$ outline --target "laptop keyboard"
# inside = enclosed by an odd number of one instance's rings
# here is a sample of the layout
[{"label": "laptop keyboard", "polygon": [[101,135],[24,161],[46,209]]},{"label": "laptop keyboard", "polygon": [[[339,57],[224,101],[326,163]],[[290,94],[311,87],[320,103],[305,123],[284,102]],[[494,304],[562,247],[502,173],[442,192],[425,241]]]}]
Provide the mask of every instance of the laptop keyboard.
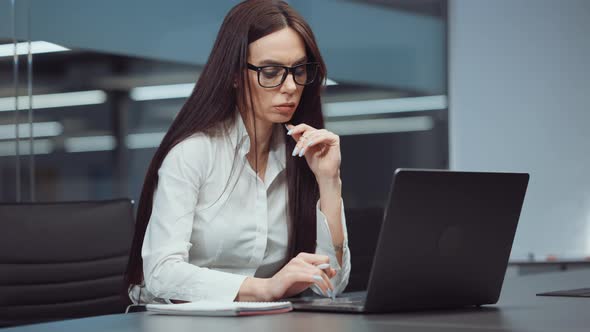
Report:
[{"label": "laptop keyboard", "polygon": [[287,299],[290,301],[296,306],[301,303],[302,304],[309,304],[325,306],[326,305],[338,307],[345,306],[363,306],[365,301],[366,296],[366,292],[362,291],[358,292],[354,292],[346,293],[342,294],[334,299],[323,297],[319,297],[313,296]]},{"label": "laptop keyboard", "polygon": [[346,296],[342,297],[338,297],[334,299],[329,298],[325,298],[315,299],[313,301],[314,304],[336,304],[343,305],[341,304],[352,305],[362,305],[364,302],[365,297],[363,296]]}]

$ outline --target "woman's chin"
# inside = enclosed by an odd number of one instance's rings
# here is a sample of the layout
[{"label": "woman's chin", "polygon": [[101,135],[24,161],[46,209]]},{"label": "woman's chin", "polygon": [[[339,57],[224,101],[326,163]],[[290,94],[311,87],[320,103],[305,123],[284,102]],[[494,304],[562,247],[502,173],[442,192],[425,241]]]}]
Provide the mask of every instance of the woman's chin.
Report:
[{"label": "woman's chin", "polygon": [[290,121],[292,117],[293,114],[291,113],[275,113],[270,116],[269,118],[270,122],[277,123],[285,123]]}]

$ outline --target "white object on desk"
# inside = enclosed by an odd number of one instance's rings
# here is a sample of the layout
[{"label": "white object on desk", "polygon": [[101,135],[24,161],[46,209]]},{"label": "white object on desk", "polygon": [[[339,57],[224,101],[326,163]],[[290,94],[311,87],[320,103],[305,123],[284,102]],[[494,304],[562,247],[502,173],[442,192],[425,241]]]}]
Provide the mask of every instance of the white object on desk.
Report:
[{"label": "white object on desk", "polygon": [[146,304],[147,311],[158,314],[177,315],[217,316],[244,316],[251,315],[272,314],[288,312],[292,310],[292,306],[290,302],[222,302],[201,301],[195,302],[176,304]]}]

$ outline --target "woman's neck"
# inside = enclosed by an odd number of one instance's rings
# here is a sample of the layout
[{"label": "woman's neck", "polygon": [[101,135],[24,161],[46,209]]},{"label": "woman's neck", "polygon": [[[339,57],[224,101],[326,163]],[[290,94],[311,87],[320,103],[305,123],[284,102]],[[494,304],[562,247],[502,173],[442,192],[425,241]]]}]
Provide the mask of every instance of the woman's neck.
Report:
[{"label": "woman's neck", "polygon": [[[244,122],[246,129],[250,139],[250,148],[249,155],[253,156],[257,151],[258,160],[264,160],[268,154],[270,147],[274,124],[269,122],[261,121],[254,116],[246,116],[240,112],[241,117]],[[254,129],[254,121],[256,122],[255,125],[256,131]],[[255,138],[255,131],[257,136]]]}]

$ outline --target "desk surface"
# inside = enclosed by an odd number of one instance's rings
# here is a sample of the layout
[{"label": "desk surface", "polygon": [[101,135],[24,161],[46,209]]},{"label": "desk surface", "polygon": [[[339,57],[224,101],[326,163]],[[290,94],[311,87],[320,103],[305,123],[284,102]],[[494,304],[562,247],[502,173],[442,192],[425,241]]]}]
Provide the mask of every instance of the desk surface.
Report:
[{"label": "desk surface", "polygon": [[310,331],[334,332],[355,331],[408,331],[412,332],[453,331],[465,332],[476,331],[590,331],[590,298],[536,297],[535,293],[556,290],[590,287],[590,270],[559,272],[536,275],[509,278],[505,280],[499,304],[478,309],[434,311],[369,315],[294,312],[276,315],[248,317],[208,317],[164,316],[145,313],[121,314],[79,319],[2,329],[1,332],[59,332],[81,331],[86,332],[111,331],[132,332],[172,331],[176,332],[189,331],[223,331],[243,329],[247,331]]}]

